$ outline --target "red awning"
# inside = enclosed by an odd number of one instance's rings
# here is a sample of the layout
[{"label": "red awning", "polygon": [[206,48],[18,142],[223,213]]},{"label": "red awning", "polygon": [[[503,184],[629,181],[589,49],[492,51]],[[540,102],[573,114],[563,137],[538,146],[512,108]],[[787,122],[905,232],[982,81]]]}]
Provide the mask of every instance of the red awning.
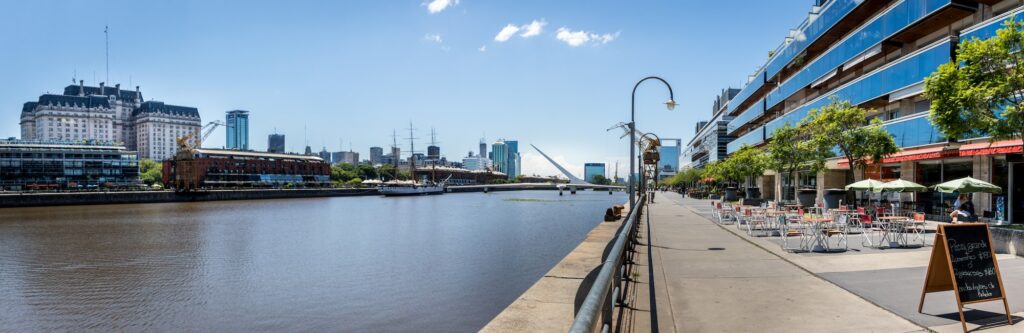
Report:
[{"label": "red awning", "polygon": [[[962,145],[958,150],[948,149],[944,146],[939,146],[905,150],[899,152],[883,159],[881,163],[893,163],[905,161],[910,161],[936,159],[954,157],[964,157],[984,155],[992,155],[1024,152],[1024,141],[1020,140],[1003,140],[1005,141],[990,142],[986,141]],[[848,167],[849,163],[844,160],[837,162],[838,166]]]},{"label": "red awning", "polygon": [[960,156],[992,155],[996,154],[1019,153],[1024,152],[1024,141],[1020,140],[1003,140],[1005,141],[989,142],[981,142],[964,145],[960,147]]}]

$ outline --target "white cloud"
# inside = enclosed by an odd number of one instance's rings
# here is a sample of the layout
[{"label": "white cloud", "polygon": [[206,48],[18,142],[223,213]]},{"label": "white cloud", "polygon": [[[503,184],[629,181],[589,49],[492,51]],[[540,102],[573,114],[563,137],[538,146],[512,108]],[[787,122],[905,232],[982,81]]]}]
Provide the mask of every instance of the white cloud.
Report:
[{"label": "white cloud", "polygon": [[527,38],[540,35],[544,26],[548,23],[542,19],[543,20],[534,20],[530,23],[522,26],[521,28],[523,32],[519,36],[523,38]]},{"label": "white cloud", "polygon": [[443,41],[442,37],[438,34],[426,34],[423,38],[424,40],[435,43],[439,44],[443,43]]},{"label": "white cloud", "polygon": [[508,40],[519,31],[521,28],[517,26],[512,24],[508,24],[508,25],[501,29],[501,31],[495,36],[494,40],[498,42],[504,42]]},{"label": "white cloud", "polygon": [[457,5],[459,2],[459,0],[434,0],[425,4],[427,8],[429,13],[433,14],[441,12],[449,7]]},{"label": "white cloud", "polygon": [[611,34],[608,33],[602,34],[595,33],[582,30],[574,31],[565,27],[557,29],[556,38],[572,47],[577,47],[589,44],[593,45],[600,44],[606,44],[618,38],[619,33]]},{"label": "white cloud", "polygon": [[487,48],[486,45],[484,45],[480,47],[477,49],[481,52],[486,52]]}]

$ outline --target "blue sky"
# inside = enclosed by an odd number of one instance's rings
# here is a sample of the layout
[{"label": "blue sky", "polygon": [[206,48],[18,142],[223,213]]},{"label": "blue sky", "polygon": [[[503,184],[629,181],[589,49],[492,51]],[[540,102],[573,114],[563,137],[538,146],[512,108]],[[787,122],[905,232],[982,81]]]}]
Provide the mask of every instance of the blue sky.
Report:
[{"label": "blue sky", "polygon": [[[695,121],[709,119],[714,98],[725,86],[737,87],[805,16],[813,1],[548,1],[394,1],[18,1],[6,3],[0,15],[0,79],[0,137],[18,136],[20,106],[46,92],[61,92],[75,74],[92,86],[105,79],[103,28],[110,25],[110,84],[141,85],[144,97],[172,104],[198,107],[205,122],[224,118],[224,110],[250,109],[252,148],[266,149],[266,136],[275,131],[287,135],[287,148],[295,152],[304,149],[304,133],[313,149],[339,150],[339,140],[364,155],[370,146],[389,146],[393,128],[404,138],[410,121],[418,128],[419,146],[424,147],[433,126],[445,157],[459,160],[482,139],[519,139],[523,152],[525,174],[556,174],[527,144],[535,144],[579,174],[584,162],[608,162],[610,174],[617,159],[624,175],[629,147],[617,132],[605,132],[608,127],[628,119],[632,86],[648,74],[662,76],[672,84],[680,106],[670,113],[660,104],[668,98],[664,87],[648,81],[637,95],[637,127],[665,138],[692,138]],[[224,145],[222,129],[205,142],[209,147]]]}]

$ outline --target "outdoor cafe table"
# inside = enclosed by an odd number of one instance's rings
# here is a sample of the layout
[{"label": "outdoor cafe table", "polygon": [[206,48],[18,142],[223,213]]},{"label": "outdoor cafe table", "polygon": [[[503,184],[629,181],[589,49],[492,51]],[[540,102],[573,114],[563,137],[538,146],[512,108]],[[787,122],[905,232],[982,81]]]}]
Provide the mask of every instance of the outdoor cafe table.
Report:
[{"label": "outdoor cafe table", "polygon": [[903,216],[884,216],[877,218],[883,225],[882,231],[883,235],[879,242],[878,247],[882,247],[882,245],[887,243],[896,242],[898,246],[906,246],[906,240],[902,231],[911,220],[910,218]]},{"label": "outdoor cafe table", "polygon": [[833,221],[833,218],[807,218],[802,220],[810,225],[811,230],[811,234],[815,236],[809,250],[816,251],[828,251],[827,238],[828,237],[824,232]]}]

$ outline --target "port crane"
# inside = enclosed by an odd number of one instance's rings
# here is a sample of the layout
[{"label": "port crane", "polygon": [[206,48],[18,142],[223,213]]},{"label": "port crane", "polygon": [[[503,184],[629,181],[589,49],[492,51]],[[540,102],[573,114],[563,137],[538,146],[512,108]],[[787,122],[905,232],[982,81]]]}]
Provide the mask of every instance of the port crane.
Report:
[{"label": "port crane", "polygon": [[196,132],[190,132],[183,136],[177,138],[176,140],[179,147],[179,154],[183,152],[191,152],[191,151],[202,147],[202,142],[208,138],[218,126],[222,126],[229,128],[233,126],[228,125],[222,121],[216,120],[218,121],[212,121],[206,124],[200,131],[203,135],[196,137]]}]

